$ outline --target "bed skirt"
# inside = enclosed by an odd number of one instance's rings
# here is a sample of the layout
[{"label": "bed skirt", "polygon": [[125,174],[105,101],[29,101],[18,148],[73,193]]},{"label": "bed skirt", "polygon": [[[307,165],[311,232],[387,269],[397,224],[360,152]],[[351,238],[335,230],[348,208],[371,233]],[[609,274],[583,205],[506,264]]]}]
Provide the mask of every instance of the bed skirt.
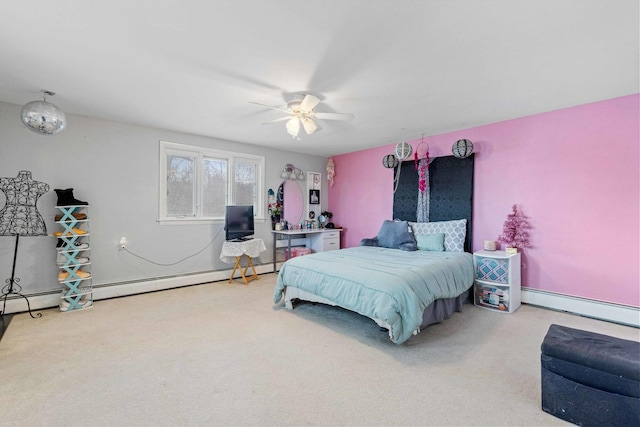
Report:
[{"label": "bed skirt", "polygon": [[431,305],[427,306],[423,313],[423,318],[421,327],[425,327],[436,323],[440,323],[447,319],[449,319],[453,313],[462,311],[463,304],[470,301],[469,296],[471,288],[457,297],[435,300]]},{"label": "bed skirt", "polygon": [[[424,309],[422,323],[420,329],[436,323],[440,323],[450,318],[453,313],[462,311],[462,305],[470,301],[470,297],[472,287],[456,297],[436,300]],[[295,307],[293,303],[296,300],[321,303],[333,306],[341,306],[327,299],[294,287],[285,287],[284,297],[285,307],[291,310]],[[389,330],[389,325],[383,320],[371,317],[380,327]],[[418,329],[414,334],[419,333]]]}]

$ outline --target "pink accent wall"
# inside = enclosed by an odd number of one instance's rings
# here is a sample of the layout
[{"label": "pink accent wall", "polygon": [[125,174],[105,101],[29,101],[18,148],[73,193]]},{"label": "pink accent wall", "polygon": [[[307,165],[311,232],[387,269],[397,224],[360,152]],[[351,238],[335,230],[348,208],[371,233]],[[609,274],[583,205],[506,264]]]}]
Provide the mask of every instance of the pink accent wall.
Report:
[{"label": "pink accent wall", "polygon": [[[614,99],[424,138],[433,157],[451,155],[451,145],[460,138],[470,139],[475,145],[473,249],[480,250],[485,239],[495,241],[513,204],[518,204],[529,220],[531,248],[523,250],[523,286],[564,294],[640,307],[640,94]],[[382,156],[393,153],[395,144],[333,157],[336,171],[335,184],[328,192],[329,209],[334,213],[334,222],[344,228],[343,247],[357,246],[362,238],[375,236],[383,219],[391,219],[393,198],[393,171],[382,167]],[[416,148],[420,139],[409,142]]]}]

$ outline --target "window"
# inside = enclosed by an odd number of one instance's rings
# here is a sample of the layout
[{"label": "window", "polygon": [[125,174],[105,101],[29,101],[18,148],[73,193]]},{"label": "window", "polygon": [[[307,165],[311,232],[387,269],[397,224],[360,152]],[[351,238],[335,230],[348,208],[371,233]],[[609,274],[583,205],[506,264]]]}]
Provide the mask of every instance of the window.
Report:
[{"label": "window", "polygon": [[253,205],[255,218],[264,220],[264,157],[160,141],[160,171],[159,222],[168,222],[206,223],[224,219],[226,205]]}]

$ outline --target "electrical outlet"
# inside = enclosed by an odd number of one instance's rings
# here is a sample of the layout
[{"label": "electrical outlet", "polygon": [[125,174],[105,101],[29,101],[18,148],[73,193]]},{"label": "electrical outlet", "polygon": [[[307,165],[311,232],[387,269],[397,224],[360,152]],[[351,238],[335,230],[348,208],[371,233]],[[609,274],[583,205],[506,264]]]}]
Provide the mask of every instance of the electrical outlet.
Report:
[{"label": "electrical outlet", "polygon": [[127,240],[126,237],[121,237],[120,242],[119,240],[119,245],[120,249],[125,249],[127,244]]}]

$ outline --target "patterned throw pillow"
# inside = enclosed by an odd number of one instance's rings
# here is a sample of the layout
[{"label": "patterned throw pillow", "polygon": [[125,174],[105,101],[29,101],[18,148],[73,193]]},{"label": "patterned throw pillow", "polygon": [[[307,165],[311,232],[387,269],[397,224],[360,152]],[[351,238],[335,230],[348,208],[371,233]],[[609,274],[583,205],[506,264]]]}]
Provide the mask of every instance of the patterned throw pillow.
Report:
[{"label": "patterned throw pillow", "polygon": [[466,219],[462,219],[458,220],[419,223],[413,222],[408,223],[413,229],[415,235],[424,235],[438,233],[444,233],[444,250],[454,252],[463,252],[466,233]]}]

